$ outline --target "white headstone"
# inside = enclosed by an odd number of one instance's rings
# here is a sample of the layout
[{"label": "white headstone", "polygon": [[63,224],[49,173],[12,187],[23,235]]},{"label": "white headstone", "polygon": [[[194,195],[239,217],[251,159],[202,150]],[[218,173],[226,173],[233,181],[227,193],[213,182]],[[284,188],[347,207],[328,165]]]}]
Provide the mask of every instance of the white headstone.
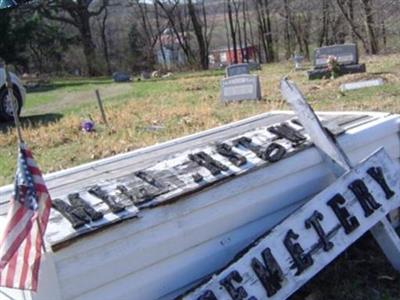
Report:
[{"label": "white headstone", "polygon": [[259,77],[256,75],[238,75],[231,77],[225,78],[221,80],[221,95],[220,97],[222,102],[232,102],[246,100],[261,100],[261,91]]},{"label": "white headstone", "polygon": [[342,92],[351,90],[355,90],[369,87],[380,86],[384,84],[384,82],[382,78],[377,78],[379,79],[375,79],[362,81],[347,83],[342,84],[340,87],[340,89]]}]

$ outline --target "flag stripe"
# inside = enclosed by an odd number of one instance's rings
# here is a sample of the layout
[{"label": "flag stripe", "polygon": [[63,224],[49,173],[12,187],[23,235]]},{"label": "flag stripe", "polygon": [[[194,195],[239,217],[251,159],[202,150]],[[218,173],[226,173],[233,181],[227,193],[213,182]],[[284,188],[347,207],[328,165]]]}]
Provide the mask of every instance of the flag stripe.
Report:
[{"label": "flag stripe", "polygon": [[20,279],[20,286],[25,286],[26,279],[28,274],[29,265],[27,263],[29,260],[30,251],[31,243],[31,237],[32,236],[28,235],[24,249],[24,254],[23,258],[24,262],[22,268]]},{"label": "flag stripe", "polygon": [[0,249],[0,285],[12,288],[24,289],[36,291],[38,286],[38,280],[42,246],[43,242],[43,235],[46,229],[50,213],[51,205],[51,199],[41,173],[34,160],[31,152],[25,144],[20,143],[19,155],[17,163],[17,172],[15,178],[15,189],[14,196],[12,197],[7,219],[7,224],[1,240]]},{"label": "flag stripe", "polygon": [[18,256],[16,252],[15,252],[13,256],[8,265],[8,270],[6,280],[6,285],[9,287],[13,286],[14,277],[15,269],[17,264],[17,260]]},{"label": "flag stripe", "polygon": [[24,228],[22,228],[21,232],[17,235],[16,236],[7,250],[1,258],[0,268],[1,268],[12,258],[13,254],[17,251],[19,247],[26,237],[32,227],[32,220],[28,220]]},{"label": "flag stripe", "polygon": [[36,249],[35,254],[36,254],[32,270],[32,281],[31,286],[32,284],[32,289],[35,290],[37,289],[37,284],[39,272],[39,268],[41,259],[41,247],[42,243],[40,234],[38,232],[36,236],[35,251]]},{"label": "flag stripe", "polygon": [[8,222],[2,238],[1,243],[3,245],[4,240],[7,236],[18,223],[22,218],[23,217],[26,210],[23,206],[18,203],[14,204],[13,202],[11,209],[9,210],[15,210],[15,206],[19,206],[19,208],[17,208],[15,213]]}]

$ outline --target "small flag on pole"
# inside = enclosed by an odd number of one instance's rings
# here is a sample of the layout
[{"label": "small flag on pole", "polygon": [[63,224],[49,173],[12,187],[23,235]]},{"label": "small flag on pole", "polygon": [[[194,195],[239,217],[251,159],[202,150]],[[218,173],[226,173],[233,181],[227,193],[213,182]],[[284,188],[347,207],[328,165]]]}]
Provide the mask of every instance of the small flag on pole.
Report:
[{"label": "small flag on pole", "polygon": [[20,142],[14,193],[10,203],[6,226],[0,241],[0,286],[36,291],[37,287],[42,247],[44,250],[43,235],[46,229],[51,207],[51,199],[41,173],[34,160],[31,152],[23,142]]}]

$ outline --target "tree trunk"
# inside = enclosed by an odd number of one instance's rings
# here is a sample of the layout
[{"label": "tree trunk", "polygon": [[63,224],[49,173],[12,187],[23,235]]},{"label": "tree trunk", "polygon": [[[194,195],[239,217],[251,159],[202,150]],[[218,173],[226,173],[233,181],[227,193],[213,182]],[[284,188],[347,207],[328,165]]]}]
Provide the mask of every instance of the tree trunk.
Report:
[{"label": "tree trunk", "polygon": [[379,51],[378,45],[378,41],[377,41],[374,29],[375,25],[375,23],[372,10],[372,5],[371,0],[362,0],[362,2],[365,14],[365,23],[370,49],[370,53],[373,54],[377,54]]},{"label": "tree trunk", "polygon": [[246,48],[244,60],[247,62],[249,62],[249,56],[248,49],[249,51],[248,43],[247,38],[248,40],[247,33],[247,21],[248,23],[246,11],[247,11],[247,3],[248,2],[244,1],[242,3],[242,16],[243,20],[242,25],[244,42],[245,50]]},{"label": "tree trunk", "polygon": [[271,20],[269,4],[269,0],[264,0],[265,7],[266,21],[266,38],[268,50],[268,54],[269,54],[268,58],[268,62],[272,62],[275,61],[274,45],[273,40],[272,31]]},{"label": "tree trunk", "polygon": [[383,46],[385,49],[387,46],[387,41],[386,28],[384,19],[382,19],[381,24],[381,31]]},{"label": "tree trunk", "polygon": [[345,4],[344,0],[336,0],[336,2],[339,8],[349,25],[354,35],[361,41],[366,52],[366,53],[370,53],[369,45],[365,39],[358,30],[356,25],[354,21],[351,17],[349,13],[346,9],[344,5]]},{"label": "tree trunk", "polygon": [[[348,0],[348,12],[350,20],[354,23],[354,1],[352,0]],[[349,30],[351,34],[353,43],[354,42],[355,44],[357,40],[357,38],[351,27],[352,26],[349,26]]]},{"label": "tree trunk", "polygon": [[158,8],[158,5],[156,1],[153,1],[153,3],[155,14],[156,27],[157,33],[157,37],[159,44],[161,55],[162,55],[163,63],[162,63],[165,68],[166,62],[166,57],[162,40],[162,34],[160,24]]},{"label": "tree trunk", "polygon": [[227,3],[228,16],[230,31],[231,35],[232,45],[234,57],[234,63],[237,64],[238,62],[237,47],[236,34],[234,25],[233,20],[232,11],[231,0],[228,0]]},{"label": "tree trunk", "polygon": [[189,15],[192,23],[196,38],[199,49],[200,59],[200,64],[203,70],[207,70],[209,66],[208,50],[206,46],[206,39],[203,35],[202,27],[197,17],[197,15],[196,10],[193,4],[192,0],[188,0],[187,4],[188,8]]},{"label": "tree trunk", "polygon": [[103,52],[106,63],[107,71],[108,75],[111,75],[112,73],[109,55],[108,44],[106,34],[106,24],[108,16],[108,9],[106,8],[104,12],[104,15],[102,20],[101,29],[101,36],[103,48]]},{"label": "tree trunk", "polygon": [[284,48],[286,49],[285,54],[286,59],[290,59],[291,55],[292,55],[291,42],[289,17],[290,17],[290,10],[288,0],[284,0],[285,18],[284,30],[285,42],[286,47]]},{"label": "tree trunk", "polygon": [[328,33],[328,14],[329,4],[327,0],[322,0],[322,4],[321,8],[322,12],[321,11],[322,17],[322,28],[319,37],[319,47],[321,47],[325,44],[327,43],[328,37],[327,39]]},{"label": "tree trunk", "polygon": [[87,71],[89,76],[96,76],[100,74],[96,66],[96,57],[95,46],[92,40],[92,36],[90,24],[89,19],[89,14],[86,14],[86,12],[82,12],[81,17],[81,23],[79,27],[80,36],[82,40],[83,50],[86,61],[87,67]]}]

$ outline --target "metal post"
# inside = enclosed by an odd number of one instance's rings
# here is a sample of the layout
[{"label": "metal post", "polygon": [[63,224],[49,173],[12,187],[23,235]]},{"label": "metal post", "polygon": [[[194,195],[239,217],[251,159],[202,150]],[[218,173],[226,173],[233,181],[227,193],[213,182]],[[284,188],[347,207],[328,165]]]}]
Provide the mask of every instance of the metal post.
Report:
[{"label": "metal post", "polygon": [[103,121],[108,127],[108,124],[105,113],[99,91],[96,89],[95,91],[98,103],[102,116]]}]

